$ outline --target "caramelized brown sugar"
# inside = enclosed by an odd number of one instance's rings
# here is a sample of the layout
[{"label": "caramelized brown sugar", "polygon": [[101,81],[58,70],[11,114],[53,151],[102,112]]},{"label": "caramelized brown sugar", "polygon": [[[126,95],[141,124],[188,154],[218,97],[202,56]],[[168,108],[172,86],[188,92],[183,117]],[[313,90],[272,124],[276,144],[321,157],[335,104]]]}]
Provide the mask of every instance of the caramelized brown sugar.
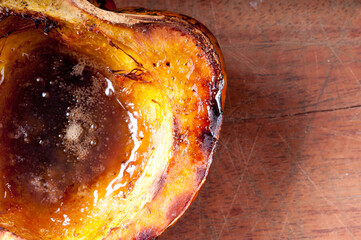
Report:
[{"label": "caramelized brown sugar", "polygon": [[[5,149],[5,164],[2,169],[6,179],[6,185],[8,189],[4,194],[9,195],[6,199],[22,199],[26,202],[43,205],[56,205],[66,199],[66,193],[75,191],[81,186],[90,184],[115,164],[107,159],[114,159],[119,147],[123,149],[129,139],[123,136],[129,136],[130,132],[125,121],[126,113],[114,96],[114,88],[109,80],[83,62],[68,55],[62,54],[56,51],[57,46],[45,46],[30,53],[24,53],[23,59],[19,59],[12,65],[8,80],[12,86],[10,93],[0,93],[9,95],[2,115],[0,119],[2,131],[0,141]],[[10,207],[3,203],[1,207]]]},{"label": "caramelized brown sugar", "polygon": [[91,238],[104,235],[103,231],[108,231],[106,224],[116,220],[109,214],[115,207],[121,210],[122,202],[126,201],[147,162],[147,151],[154,149],[147,133],[153,131],[152,124],[146,125],[137,119],[142,112],[131,100],[132,89],[123,90],[117,75],[111,74],[107,66],[98,59],[93,59],[88,55],[69,48],[53,35],[45,35],[42,29],[36,29],[33,22],[22,20],[24,24],[24,30],[13,32],[2,41],[3,48],[2,55],[11,57],[11,61],[2,62],[1,68],[0,101],[0,164],[2,176],[0,183],[0,226],[28,239],[78,237]]}]

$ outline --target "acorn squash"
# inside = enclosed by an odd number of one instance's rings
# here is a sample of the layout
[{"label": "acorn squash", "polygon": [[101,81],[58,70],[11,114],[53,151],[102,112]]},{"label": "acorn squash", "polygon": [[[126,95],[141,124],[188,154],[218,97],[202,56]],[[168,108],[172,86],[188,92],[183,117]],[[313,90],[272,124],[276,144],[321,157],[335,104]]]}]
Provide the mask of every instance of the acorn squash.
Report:
[{"label": "acorn squash", "polygon": [[160,234],[180,217],[194,199],[208,172],[216,142],[219,136],[225,93],[226,76],[221,52],[214,37],[202,24],[188,17],[168,12],[129,8],[111,12],[100,9],[84,0],[0,0],[0,172],[0,225],[4,239],[128,239],[152,239]]}]

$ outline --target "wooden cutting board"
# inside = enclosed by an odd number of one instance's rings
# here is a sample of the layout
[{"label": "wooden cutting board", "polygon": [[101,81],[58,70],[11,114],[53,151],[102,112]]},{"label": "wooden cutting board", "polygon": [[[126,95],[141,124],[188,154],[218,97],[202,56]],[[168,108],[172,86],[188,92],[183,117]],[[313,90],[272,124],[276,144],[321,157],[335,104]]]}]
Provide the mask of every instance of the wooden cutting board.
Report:
[{"label": "wooden cutting board", "polygon": [[361,17],[361,7],[359,1],[329,1],[213,0],[181,0],[173,1],[139,0],[129,1],[121,0],[116,2],[118,7],[133,6],[174,11],[194,17],[206,25],[216,36],[224,53],[229,81],[224,122],[221,136],[208,179],[195,201],[185,215],[159,239],[163,240],[190,239],[208,240],[213,239],[231,240],[238,239],[361,239]]}]

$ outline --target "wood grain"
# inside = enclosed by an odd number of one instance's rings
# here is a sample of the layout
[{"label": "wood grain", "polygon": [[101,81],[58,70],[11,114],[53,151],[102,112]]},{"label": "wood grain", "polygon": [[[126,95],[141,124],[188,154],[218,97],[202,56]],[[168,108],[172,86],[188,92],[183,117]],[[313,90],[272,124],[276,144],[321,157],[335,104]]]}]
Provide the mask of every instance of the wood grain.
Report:
[{"label": "wood grain", "polygon": [[224,123],[220,141],[208,179],[192,206],[178,222],[161,236],[160,240],[197,239],[201,240],[268,239],[361,239],[361,233],[361,106],[361,7],[359,1],[315,1],[223,0],[197,0],[157,1],[145,0],[125,1],[121,0],[116,2],[118,7],[139,6],[151,9],[162,9],[179,12],[194,17],[206,25],[218,39],[225,57],[229,79]]}]

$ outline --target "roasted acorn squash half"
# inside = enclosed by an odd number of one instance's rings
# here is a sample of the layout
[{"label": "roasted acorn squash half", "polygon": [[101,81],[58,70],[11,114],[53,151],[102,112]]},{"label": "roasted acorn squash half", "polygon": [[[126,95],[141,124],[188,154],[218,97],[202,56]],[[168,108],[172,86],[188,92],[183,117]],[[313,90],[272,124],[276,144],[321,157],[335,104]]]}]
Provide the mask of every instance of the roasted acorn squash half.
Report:
[{"label": "roasted acorn squash half", "polygon": [[208,172],[221,125],[226,79],[221,52],[212,34],[202,25],[191,18],[163,11],[148,11],[141,9],[125,9],[114,12],[102,10],[84,0],[0,0],[0,172],[0,222],[3,238],[50,239],[151,239],[157,236],[180,217],[194,199]]}]

